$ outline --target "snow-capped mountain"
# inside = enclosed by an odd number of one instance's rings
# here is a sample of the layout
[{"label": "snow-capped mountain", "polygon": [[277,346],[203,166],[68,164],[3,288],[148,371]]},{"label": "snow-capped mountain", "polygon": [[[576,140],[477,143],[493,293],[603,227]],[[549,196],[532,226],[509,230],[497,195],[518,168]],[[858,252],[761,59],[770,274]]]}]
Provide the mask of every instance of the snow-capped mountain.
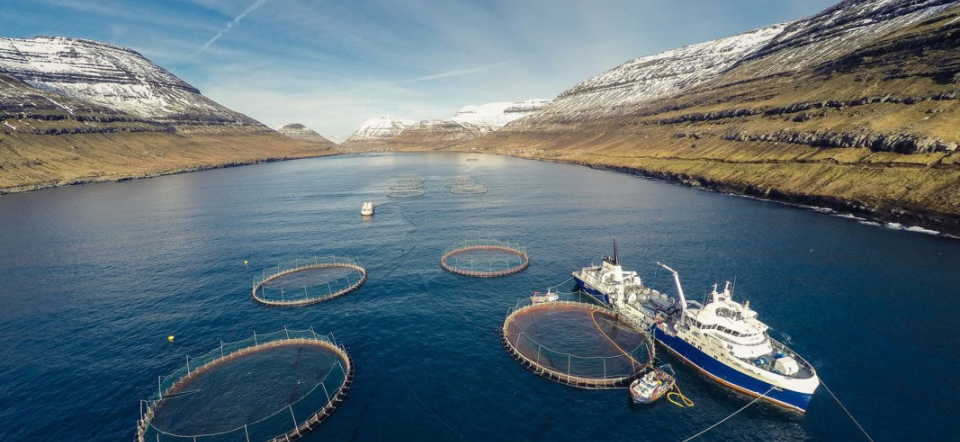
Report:
[{"label": "snow-capped mountain", "polygon": [[291,123],[293,124],[288,124],[276,129],[278,132],[288,137],[304,141],[307,141],[324,144],[331,144],[331,141],[312,130],[299,123]]},{"label": "snow-capped mountain", "polygon": [[382,116],[365,121],[357,131],[347,139],[346,143],[375,143],[387,141],[399,134],[408,127],[416,123],[415,121],[398,119],[388,116]]},{"label": "snow-capped mountain", "polygon": [[259,124],[246,116],[226,108],[200,94],[199,90],[130,49],[94,41],[59,37],[38,37],[29,39],[0,38],[0,72],[38,89],[55,93],[73,99],[102,106],[142,118],[171,123],[230,123]]},{"label": "snow-capped mountain", "polygon": [[401,133],[390,139],[389,143],[417,149],[443,147],[456,143],[475,139],[496,131],[512,121],[534,113],[549,104],[551,100],[543,99],[533,99],[517,102],[495,102],[478,105],[463,106],[450,119],[421,121],[404,129]]},{"label": "snow-capped mountain", "polygon": [[734,193],[757,195],[798,203],[828,206],[838,210],[874,215],[888,222],[915,223],[935,230],[960,232],[960,169],[956,168],[960,139],[956,122],[960,120],[960,39],[960,0],[846,0],[810,17],[635,59],[566,90],[541,111],[512,122],[487,137],[455,145],[458,150],[484,150],[615,168]]},{"label": "snow-capped mountain", "polygon": [[918,22],[958,4],[957,0],[845,0],[811,17],[793,22],[760,48],[744,57],[744,62],[763,59],[762,65],[748,71],[750,75],[757,76],[802,70],[848,52],[853,48],[865,45],[883,35]]},{"label": "snow-capped mountain", "polygon": [[564,121],[586,122],[629,114],[644,106],[657,100],[676,96],[734,71],[737,78],[744,77],[753,78],[806,69],[867,43],[882,35],[920,21],[958,3],[957,0],[846,0],[816,15],[797,21],[772,25],[735,35],[638,58],[589,79],[563,92],[549,105],[529,117],[508,126],[505,130],[528,130],[533,126]]},{"label": "snow-capped mountain", "polygon": [[674,94],[718,76],[748,55],[756,51],[783,31],[789,24],[785,23],[773,25],[736,35],[708,42],[691,45],[631,60],[615,68],[591,78],[563,92],[551,103],[520,123],[533,123],[554,117],[588,119],[611,115],[630,107],[635,106]]},{"label": "snow-capped mountain", "polygon": [[466,106],[457,111],[450,121],[470,124],[475,126],[482,132],[488,132],[497,130],[512,121],[537,111],[552,101],[548,99],[533,99],[519,102],[496,102],[473,106]]}]

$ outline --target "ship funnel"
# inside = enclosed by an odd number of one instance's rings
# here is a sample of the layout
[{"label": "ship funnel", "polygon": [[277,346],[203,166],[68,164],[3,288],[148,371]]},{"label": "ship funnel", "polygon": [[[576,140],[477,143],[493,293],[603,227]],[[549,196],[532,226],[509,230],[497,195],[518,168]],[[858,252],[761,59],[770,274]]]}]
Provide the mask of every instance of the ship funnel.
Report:
[{"label": "ship funnel", "polygon": [[615,239],[613,239],[613,258],[612,260],[614,265],[619,265],[618,249],[617,244]]}]

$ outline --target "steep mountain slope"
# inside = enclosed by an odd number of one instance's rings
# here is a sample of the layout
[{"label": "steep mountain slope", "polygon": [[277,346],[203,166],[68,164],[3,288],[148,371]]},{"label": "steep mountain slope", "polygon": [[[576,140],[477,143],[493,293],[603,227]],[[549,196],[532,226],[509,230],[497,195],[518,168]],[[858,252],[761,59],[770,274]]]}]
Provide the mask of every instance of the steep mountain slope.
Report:
[{"label": "steep mountain slope", "polygon": [[328,145],[328,147],[333,147],[334,143],[312,130],[299,123],[293,123],[282,126],[276,130],[281,134],[294,139]]},{"label": "steep mountain slope", "polygon": [[0,71],[38,89],[49,91],[80,101],[96,104],[143,118],[172,123],[233,123],[256,124],[254,120],[224,107],[201,95],[198,90],[130,49],[93,41],[58,37],[39,37],[31,39],[0,38]]},{"label": "steep mountain slope", "polygon": [[131,50],[92,41],[48,37],[34,39],[0,39],[0,193],[28,190],[75,183],[116,180],[287,158],[295,158],[328,154],[328,150],[317,145],[285,137],[242,114],[229,110],[203,96],[194,88]]},{"label": "steep mountain slope", "polygon": [[789,24],[778,24],[709,42],[692,45],[632,60],[613,69],[591,78],[562,93],[550,104],[521,122],[525,125],[542,125],[554,122],[572,121],[579,124],[629,111],[644,103],[679,93],[718,76],[748,55],[758,50],[785,29]]},{"label": "steep mountain slope", "polygon": [[476,148],[619,169],[728,191],[831,207],[893,221],[918,224],[943,231],[960,232],[960,170],[957,150],[960,134],[960,7],[956,1],[930,0],[849,0],[802,20],[635,60],[565,91],[542,111],[511,123],[483,139],[461,144],[456,149]]}]

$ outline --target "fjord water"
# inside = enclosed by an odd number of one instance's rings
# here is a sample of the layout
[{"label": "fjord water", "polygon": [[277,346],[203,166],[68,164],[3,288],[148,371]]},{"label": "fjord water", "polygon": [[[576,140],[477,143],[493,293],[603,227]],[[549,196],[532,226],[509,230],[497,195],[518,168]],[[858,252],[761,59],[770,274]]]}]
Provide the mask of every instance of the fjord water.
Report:
[{"label": "fjord water", "polygon": [[[735,300],[749,300],[776,337],[784,340],[816,366],[825,381],[877,440],[941,440],[957,434],[957,313],[960,302],[960,241],[875,227],[783,205],[723,195],[588,168],[484,155],[440,154],[390,154],[298,160],[117,183],[62,188],[0,197],[0,440],[132,440],[140,404],[156,387],[157,377],[178,368],[188,355],[202,354],[226,342],[288,327],[331,331],[346,345],[357,365],[355,384],[342,408],[305,440],[683,440],[723,418],[750,401],[711,382],[671,358],[684,393],[697,403],[693,409],[680,409],[662,401],[651,406],[632,406],[625,391],[583,391],[549,382],[521,368],[502,348],[496,331],[517,299],[568,279],[571,271],[597,261],[617,238],[622,262],[660,291],[675,293],[670,279],[654,265],[659,260],[679,270],[689,297],[699,300],[713,283],[736,278]],[[254,274],[278,262],[316,254],[357,256],[370,276],[363,288],[330,302],[301,308],[270,308],[253,303],[248,293]],[[703,436],[701,440],[859,440],[859,432],[821,387],[803,417],[758,403]],[[520,241],[532,257],[527,271],[499,279],[471,279],[444,272],[437,261],[444,248],[457,241],[481,237]],[[426,196],[399,201],[383,197],[393,175],[424,174]],[[452,195],[439,178],[467,173],[490,190],[484,195]],[[358,209],[366,198],[379,202],[373,219],[362,220]]]}]

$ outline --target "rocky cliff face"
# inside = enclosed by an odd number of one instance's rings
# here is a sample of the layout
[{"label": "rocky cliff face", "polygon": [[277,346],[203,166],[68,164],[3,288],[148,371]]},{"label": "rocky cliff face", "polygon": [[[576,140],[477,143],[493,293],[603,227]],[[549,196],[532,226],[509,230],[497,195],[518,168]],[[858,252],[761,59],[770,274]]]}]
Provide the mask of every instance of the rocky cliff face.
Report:
[{"label": "rocky cliff face", "polygon": [[937,230],[960,232],[960,131],[960,105],[960,2],[939,0],[850,0],[800,21],[766,27],[739,35],[636,59],[570,88],[541,111],[511,123],[483,139],[456,145],[456,149],[478,149],[607,167],[736,192],[824,205],[901,222],[915,222]]},{"label": "rocky cliff face", "polygon": [[58,37],[38,37],[30,39],[0,38],[0,72],[37,89],[55,93],[61,96],[101,106],[138,117],[160,122],[184,124],[208,123],[258,124],[247,116],[230,110],[201,95],[198,90],[130,49],[93,41]]},{"label": "rocky cliff face", "polygon": [[299,123],[291,123],[283,126],[277,129],[279,133],[288,137],[300,140],[332,146],[334,143],[312,130]]}]

